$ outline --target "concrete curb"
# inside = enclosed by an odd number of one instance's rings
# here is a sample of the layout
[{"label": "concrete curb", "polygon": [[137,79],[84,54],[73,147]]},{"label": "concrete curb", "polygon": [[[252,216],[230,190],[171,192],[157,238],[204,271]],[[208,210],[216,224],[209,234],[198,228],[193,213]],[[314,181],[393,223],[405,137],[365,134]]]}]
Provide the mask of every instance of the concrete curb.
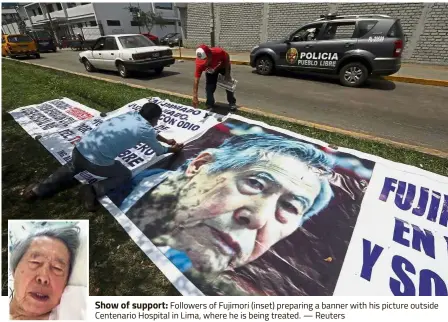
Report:
[{"label": "concrete curb", "polygon": [[407,76],[398,76],[390,75],[392,76],[387,76],[383,78],[385,79],[400,82],[407,83],[411,83],[423,85],[435,86],[448,87],[448,81],[433,79],[429,79],[419,78]]},{"label": "concrete curb", "polygon": [[[382,77],[385,79],[398,82],[409,83],[424,85],[435,86],[448,87],[448,81],[433,79],[418,78],[409,76],[399,76],[391,75],[393,76],[388,76]],[[231,64],[238,65],[245,65],[249,67],[250,63],[245,61],[241,61],[231,60]],[[189,56],[185,57],[174,56],[175,59],[180,60],[186,60],[193,61],[197,58]]]},{"label": "concrete curb", "polygon": [[[326,125],[305,121],[283,116],[261,111],[253,107],[240,106],[237,110],[260,116],[269,117],[274,119],[321,130],[348,136],[358,139],[362,139],[389,145],[399,148],[403,148],[434,156],[448,159],[448,152],[446,152],[435,149],[418,146],[391,140],[359,132],[352,131]],[[18,61],[18,62],[54,70],[71,74],[112,83],[124,85],[134,88],[150,90],[159,93],[187,99],[192,99],[193,96],[160,89],[147,87],[135,84],[131,84],[121,81],[108,79],[103,77],[74,72],[50,66],[42,65],[26,61]],[[199,101],[205,103],[205,99],[199,97]]]}]

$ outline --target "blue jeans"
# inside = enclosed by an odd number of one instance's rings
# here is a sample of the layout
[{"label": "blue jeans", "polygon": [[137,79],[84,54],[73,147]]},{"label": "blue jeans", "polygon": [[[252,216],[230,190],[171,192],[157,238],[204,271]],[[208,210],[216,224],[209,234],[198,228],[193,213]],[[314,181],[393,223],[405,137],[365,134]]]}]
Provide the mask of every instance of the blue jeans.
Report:
[{"label": "blue jeans", "polygon": [[[216,89],[217,85],[218,77],[219,74],[225,75],[225,69],[216,70],[214,74],[206,73],[206,106],[210,108],[211,108],[215,105],[214,93]],[[230,105],[234,105],[236,104],[236,100],[233,92],[227,91],[226,89],[227,99],[227,100]]]},{"label": "blue jeans", "polygon": [[104,177],[107,179],[93,183],[92,185],[98,198],[103,196],[109,191],[118,187],[128,181],[132,178],[132,172],[125,166],[121,162],[117,161],[113,164],[109,166],[99,166],[92,163],[88,160],[74,147],[72,154],[72,160],[66,164],[62,166],[55,172],[42,182],[36,185],[33,190],[40,198],[49,197],[60,191],[70,188],[76,184],[75,176],[81,172],[86,171],[98,176]]}]

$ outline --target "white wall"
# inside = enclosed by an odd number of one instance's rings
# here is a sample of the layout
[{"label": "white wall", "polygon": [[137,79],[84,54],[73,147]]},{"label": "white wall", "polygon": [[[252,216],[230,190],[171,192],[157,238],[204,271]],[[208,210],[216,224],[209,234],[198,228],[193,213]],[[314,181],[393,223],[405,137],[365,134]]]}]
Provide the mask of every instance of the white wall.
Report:
[{"label": "white wall", "polygon": [[[138,26],[131,26],[132,15],[126,8],[130,6],[140,7],[141,10],[147,12],[152,11],[152,3],[94,3],[93,5],[98,22],[101,22],[104,30],[104,34],[135,33],[139,33],[139,29]],[[151,33],[159,37],[163,36],[171,32],[175,32],[175,25],[169,25],[162,29],[160,26],[154,26]],[[156,10],[156,12],[161,12],[163,17],[168,18],[176,17],[175,10]],[[107,26],[107,20],[119,20],[121,25],[119,26]],[[142,25],[141,32],[147,32],[146,28]],[[174,6],[173,4],[173,9],[177,9]]]},{"label": "white wall", "polygon": [[170,10],[161,9],[157,9],[156,6],[157,3],[154,3],[154,8],[156,13],[160,13],[164,18],[177,18],[177,16],[176,12],[177,8],[175,6],[173,2],[172,4],[172,9]]},{"label": "white wall", "polygon": [[[94,12],[94,4],[90,3],[90,4],[80,6],[79,4],[75,7],[71,8],[67,8],[67,14],[69,18],[81,17],[83,16],[92,15]],[[113,4],[108,3],[104,3],[104,5],[109,6]]]}]

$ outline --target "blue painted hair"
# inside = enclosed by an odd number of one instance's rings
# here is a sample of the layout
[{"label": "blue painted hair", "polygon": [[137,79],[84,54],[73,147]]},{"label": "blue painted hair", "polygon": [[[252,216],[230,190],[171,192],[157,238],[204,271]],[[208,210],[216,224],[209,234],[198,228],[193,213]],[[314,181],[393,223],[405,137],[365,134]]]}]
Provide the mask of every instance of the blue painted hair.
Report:
[{"label": "blue painted hair", "polygon": [[[218,148],[204,150],[214,156],[214,161],[209,164],[208,173],[212,174],[219,173],[229,170],[239,170],[249,166],[260,162],[269,153],[291,156],[305,163],[319,172],[324,174],[318,175],[321,186],[320,192],[313,204],[303,216],[302,223],[325,208],[333,197],[333,193],[328,178],[327,174],[331,173],[334,163],[333,158],[322,151],[317,149],[312,145],[285,137],[264,133],[233,136],[222,143]],[[181,166],[179,170],[185,171],[193,159],[189,159]]]}]

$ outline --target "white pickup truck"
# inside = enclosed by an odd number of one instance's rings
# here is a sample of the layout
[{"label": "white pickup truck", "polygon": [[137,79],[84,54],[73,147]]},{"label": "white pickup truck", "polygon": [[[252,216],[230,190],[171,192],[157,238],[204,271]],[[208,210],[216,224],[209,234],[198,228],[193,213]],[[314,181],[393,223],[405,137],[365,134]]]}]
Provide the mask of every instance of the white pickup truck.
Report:
[{"label": "white pickup truck", "polygon": [[158,74],[162,73],[164,67],[174,64],[175,60],[172,55],[172,51],[169,47],[161,46],[157,46],[150,40],[143,35],[135,34],[121,34],[117,35],[111,35],[100,37],[92,47],[91,50],[84,51],[79,54],[79,60],[85,67],[88,72],[92,72],[96,70],[103,70],[118,71],[121,77],[126,78],[133,71],[144,71],[153,70]]}]

